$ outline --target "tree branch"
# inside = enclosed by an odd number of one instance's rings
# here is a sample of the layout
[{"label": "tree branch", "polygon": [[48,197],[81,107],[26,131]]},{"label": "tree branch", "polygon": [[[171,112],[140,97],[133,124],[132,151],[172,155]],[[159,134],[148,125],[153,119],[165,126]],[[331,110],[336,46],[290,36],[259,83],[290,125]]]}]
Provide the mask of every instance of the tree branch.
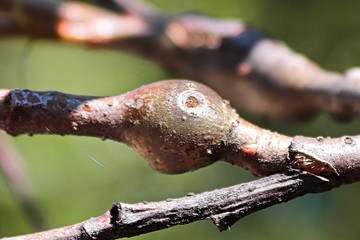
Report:
[{"label": "tree branch", "polygon": [[[360,113],[360,91],[359,87],[360,71],[355,68],[348,71],[344,75],[325,71],[304,57],[292,51],[282,43],[272,39],[262,32],[239,21],[231,21],[219,20],[197,15],[191,15],[187,14],[171,17],[163,15],[142,3],[123,0],[116,1],[120,8],[128,12],[119,14],[76,2],[68,2],[60,4],[53,3],[49,4],[42,0],[26,0],[22,8],[22,17],[27,20],[22,22],[23,30],[26,34],[36,36],[58,38],[65,40],[98,47],[128,50],[157,60],[165,67],[193,79],[199,80],[215,89],[235,105],[263,116],[279,119],[298,120],[307,118],[321,110],[325,110],[337,117],[343,119],[348,119]],[[4,11],[10,11],[16,0],[7,0],[0,3],[0,8]],[[155,53],[165,49],[161,55]]]},{"label": "tree branch", "polygon": [[182,173],[195,170],[221,160],[249,169],[254,175],[263,176],[284,172],[290,168],[299,169],[317,176],[323,180],[332,182],[336,185],[360,181],[360,159],[357,155],[360,151],[360,136],[336,138],[306,138],[298,136],[290,137],[262,129],[240,118],[227,102],[205,85],[185,80],[170,80],[150,84],[122,95],[109,97],[80,96],[51,91],[39,92],[24,90],[0,90],[0,128],[12,135],[27,134],[49,134],[90,136],[122,142],[133,148],[141,154],[155,170],[170,174]]},{"label": "tree branch", "polygon": [[212,220],[220,231],[226,230],[237,221],[243,217],[259,210],[278,204],[285,202],[308,193],[321,192],[329,190],[335,186],[303,172],[289,172],[285,174],[277,174],[250,182],[198,194],[189,194],[185,197],[177,199],[169,199],[165,201],[148,203],[148,202],[133,204],[117,203],[113,204],[112,208],[104,214],[98,217],[92,218],[80,223],[73,225],[48,231],[10,238],[5,238],[14,240],[19,239],[27,240],[34,239],[61,239],[65,240],[69,239],[112,239],[130,237],[175,226],[202,220]]},{"label": "tree branch", "polygon": [[[240,118],[227,102],[205,85],[185,80],[171,80],[150,84],[122,95],[110,97],[77,96],[53,91],[45,92],[38,92],[26,90],[0,90],[0,128],[12,135],[27,134],[48,134],[90,136],[98,137],[104,140],[109,139],[124,143],[138,151],[149,163],[153,168],[161,172],[174,174],[185,172],[209,165],[220,159],[239,165],[251,170],[254,174],[262,176],[277,172],[282,172],[287,165],[287,156],[291,138],[264,130],[253,125]],[[243,154],[242,149],[246,149],[247,155]]]}]

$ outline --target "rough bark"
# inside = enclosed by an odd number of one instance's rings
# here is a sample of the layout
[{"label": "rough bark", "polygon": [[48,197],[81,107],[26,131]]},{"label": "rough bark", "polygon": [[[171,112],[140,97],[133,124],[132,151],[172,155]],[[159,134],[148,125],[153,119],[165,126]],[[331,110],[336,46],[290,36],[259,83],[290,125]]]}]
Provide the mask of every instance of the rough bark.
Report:
[{"label": "rough bark", "polygon": [[297,171],[293,171],[282,174],[277,174],[250,182],[198,194],[189,193],[186,197],[158,202],[148,202],[133,204],[115,203],[109,211],[102,215],[74,225],[47,231],[11,238],[4,238],[11,240],[21,239],[25,240],[40,239],[46,239],[51,240],[60,239],[64,240],[85,239],[112,239],[130,237],[179,225],[188,224],[195,221],[204,220],[212,220],[220,231],[226,230],[233,224],[244,216],[273,205],[282,203],[303,195],[307,193],[311,193],[327,191],[334,187],[331,183],[323,181],[320,179]]}]

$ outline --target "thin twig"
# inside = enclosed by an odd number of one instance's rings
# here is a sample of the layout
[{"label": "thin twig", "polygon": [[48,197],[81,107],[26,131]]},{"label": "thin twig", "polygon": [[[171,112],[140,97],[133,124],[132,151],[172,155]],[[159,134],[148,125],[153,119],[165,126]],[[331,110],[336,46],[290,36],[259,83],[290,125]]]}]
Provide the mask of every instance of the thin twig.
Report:
[{"label": "thin twig", "polygon": [[25,240],[40,239],[46,239],[51,240],[60,239],[64,240],[83,239],[92,239],[105,240],[135,236],[167,228],[178,225],[188,224],[196,221],[205,220],[212,220],[220,231],[227,230],[230,226],[243,217],[259,210],[294,199],[307,193],[328,191],[334,186],[315,177],[307,175],[302,172],[289,172],[286,174],[277,174],[250,182],[198,194],[189,194],[185,197],[177,199],[169,199],[165,201],[157,202],[148,202],[133,204],[117,203],[113,204],[112,208],[104,214],[98,217],[92,218],[80,223],[73,225],[43,232],[5,239],[14,240],[21,239]]}]

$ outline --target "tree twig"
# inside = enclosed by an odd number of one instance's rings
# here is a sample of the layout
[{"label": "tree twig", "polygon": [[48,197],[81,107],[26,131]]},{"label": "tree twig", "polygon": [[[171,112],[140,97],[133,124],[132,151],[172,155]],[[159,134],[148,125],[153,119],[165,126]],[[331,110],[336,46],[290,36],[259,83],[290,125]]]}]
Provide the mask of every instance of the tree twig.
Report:
[{"label": "tree twig", "polygon": [[177,199],[169,199],[165,201],[157,202],[148,202],[133,204],[115,203],[109,211],[102,215],[74,225],[47,231],[11,238],[4,238],[11,240],[21,239],[25,240],[36,239],[46,239],[50,240],[57,239],[67,240],[74,239],[112,239],[130,237],[179,225],[187,224],[195,221],[206,220],[212,220],[220,231],[227,230],[230,226],[243,217],[259,210],[278,204],[285,202],[308,193],[327,191],[334,187],[332,184],[323,181],[313,176],[296,171],[283,174],[277,174],[250,182],[198,194],[189,194],[185,197]]}]

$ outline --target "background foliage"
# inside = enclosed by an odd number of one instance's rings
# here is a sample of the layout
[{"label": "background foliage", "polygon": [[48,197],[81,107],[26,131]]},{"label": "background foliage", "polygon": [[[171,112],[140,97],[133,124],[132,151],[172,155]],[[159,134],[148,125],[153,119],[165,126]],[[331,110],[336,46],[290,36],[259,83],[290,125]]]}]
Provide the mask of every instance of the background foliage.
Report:
[{"label": "background foliage", "polygon": [[[156,201],[184,196],[189,192],[199,192],[227,186],[255,179],[248,172],[225,163],[217,163],[209,167],[190,173],[179,175],[163,175],[152,170],[142,158],[130,148],[115,142],[83,137],[37,136],[21,136],[14,138],[9,137],[25,160],[33,195],[44,213],[51,228],[72,224],[103,213],[110,208],[113,202]],[[153,4],[166,13],[194,10],[215,17],[241,19],[267,31],[275,37],[284,41],[295,50],[304,54],[329,70],[340,71],[360,63],[360,33],[358,29],[360,18],[358,14],[360,2],[346,1],[305,0],[301,1],[272,0],[229,0],[225,1],[205,0],[189,0],[177,1],[151,0]],[[107,50],[96,50],[71,44],[22,38],[0,39],[0,88],[27,88],[35,90],[57,90],[76,94],[99,95],[117,95],[154,81],[172,78],[172,74],[164,71],[155,63],[126,53]],[[220,234],[209,220],[132,238],[137,239],[316,239],[359,239],[358,217],[360,192],[359,184],[353,184],[324,194],[310,195],[260,212],[247,217],[236,224],[228,231]],[[249,113],[239,111],[242,117],[263,127],[290,135],[335,136],[360,134],[360,122],[358,118],[346,123],[338,123],[324,112],[307,123],[281,123],[260,119]],[[0,237],[27,233],[35,231],[23,216],[18,204],[6,186],[4,179],[0,177]],[[105,168],[92,161],[89,155],[101,162]]]}]

